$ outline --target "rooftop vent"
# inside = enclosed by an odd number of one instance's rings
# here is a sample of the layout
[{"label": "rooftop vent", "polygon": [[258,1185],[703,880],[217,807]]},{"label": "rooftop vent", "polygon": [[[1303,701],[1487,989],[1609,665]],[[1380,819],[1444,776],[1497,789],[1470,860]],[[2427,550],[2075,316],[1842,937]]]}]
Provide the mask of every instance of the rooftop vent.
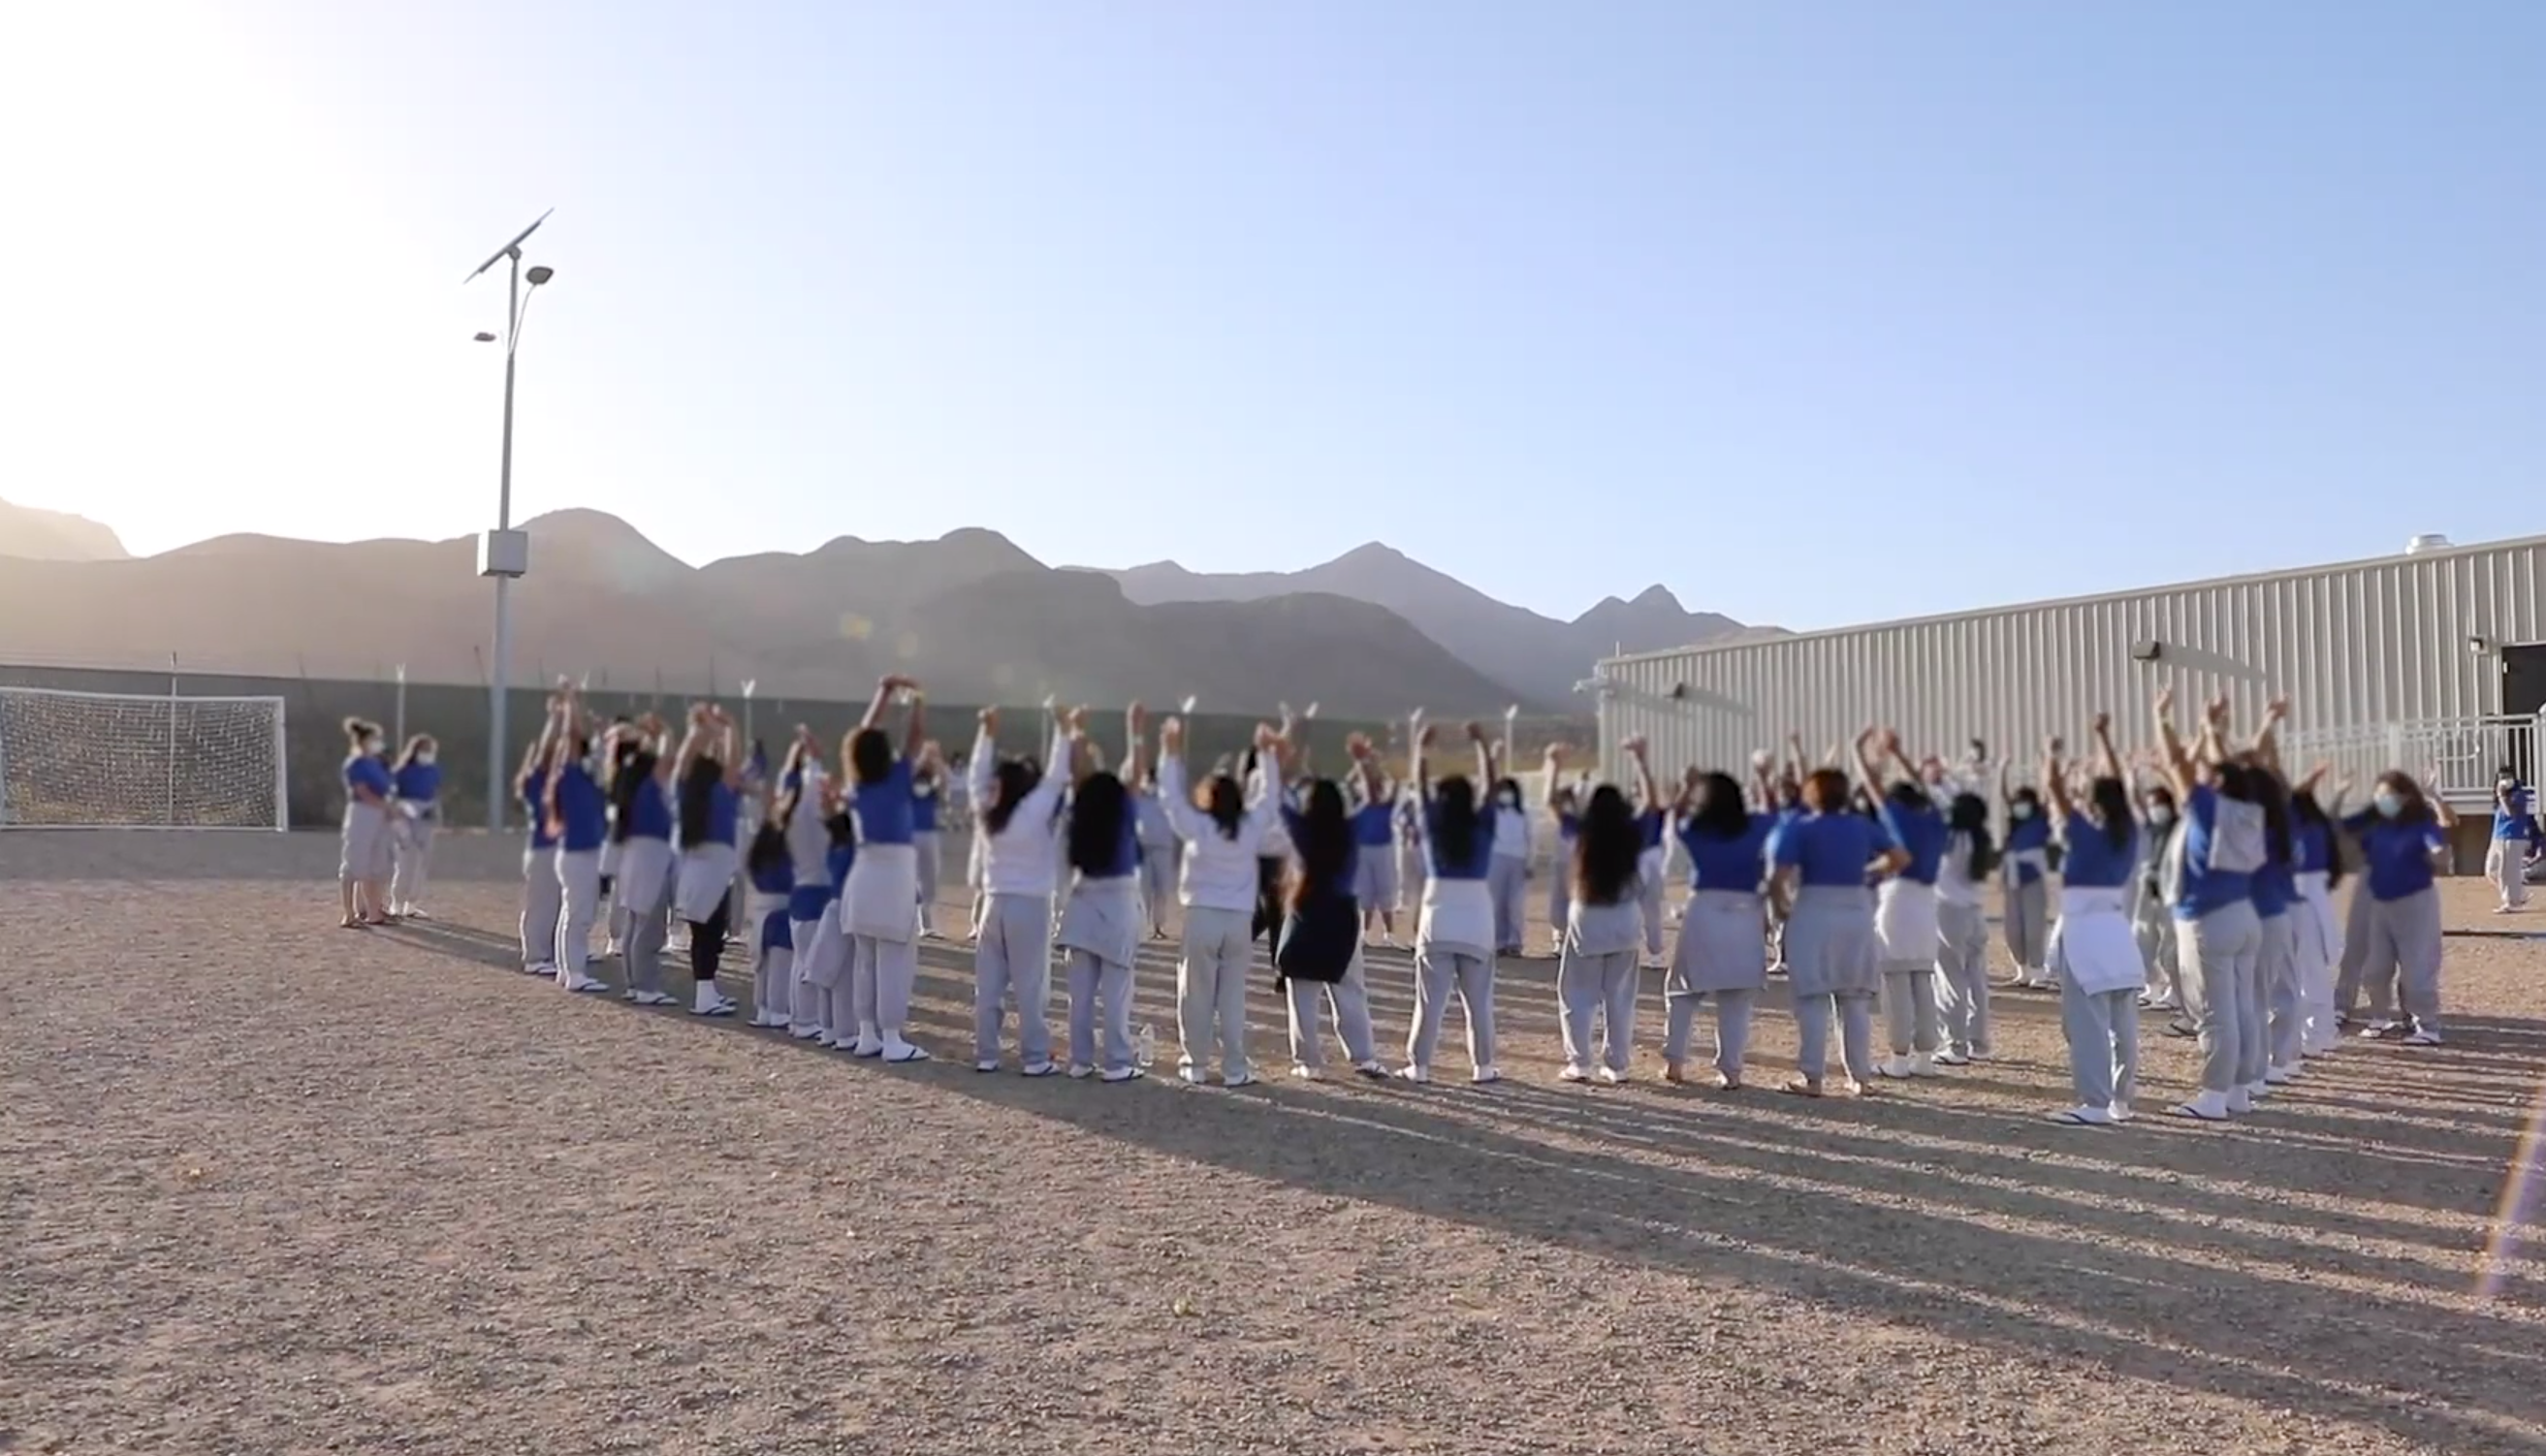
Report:
[{"label": "rooftop vent", "polygon": [[2416,535],[2410,539],[2405,549],[2408,556],[2421,555],[2450,549],[2451,544],[2445,535],[2431,533]]}]

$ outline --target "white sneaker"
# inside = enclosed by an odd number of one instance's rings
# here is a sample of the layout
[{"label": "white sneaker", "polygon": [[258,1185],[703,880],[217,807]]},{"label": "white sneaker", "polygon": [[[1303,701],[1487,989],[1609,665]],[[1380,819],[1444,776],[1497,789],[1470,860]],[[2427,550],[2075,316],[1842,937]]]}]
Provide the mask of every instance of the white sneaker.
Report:
[{"label": "white sneaker", "polygon": [[1410,1065],[1399,1070],[1395,1074],[1400,1079],[1418,1084],[1428,1083],[1430,1079],[1428,1069],[1419,1065]]},{"label": "white sneaker", "polygon": [[1471,1079],[1474,1084],[1486,1084],[1499,1081],[1503,1075],[1496,1067],[1486,1066],[1474,1069]]},{"label": "white sneaker", "polygon": [[1383,1079],[1388,1077],[1392,1074],[1386,1065],[1376,1059],[1355,1064],[1354,1071],[1365,1078]]},{"label": "white sneaker", "polygon": [[974,1071],[980,1073],[996,1073],[1000,1069],[1000,1063],[994,1059],[976,1060]]},{"label": "white sneaker", "polygon": [[2264,1080],[2267,1085],[2284,1085],[2297,1080],[2301,1070],[2297,1065],[2274,1065],[2268,1067],[2264,1075]]},{"label": "white sneaker", "polygon": [[789,1029],[792,1037],[799,1040],[824,1041],[829,1035],[825,1029],[817,1025],[808,1024],[800,1026],[791,1025]]},{"label": "white sneaker", "polygon": [[641,991],[634,994],[632,999],[640,1006],[655,1007],[668,1006],[677,1004],[676,998],[662,991]]},{"label": "white sneaker", "polygon": [[1589,1080],[1589,1072],[1587,1069],[1578,1064],[1569,1063],[1560,1070],[1558,1076],[1560,1080],[1577,1083]]},{"label": "white sneaker", "polygon": [[1258,1079],[1250,1072],[1242,1071],[1233,1075],[1223,1075],[1222,1082],[1224,1088],[1233,1089],[1255,1084]]},{"label": "white sneaker", "polygon": [[2169,1109],[2174,1115],[2200,1121],[2224,1121],[2229,1119],[2234,1111],[2229,1094],[2204,1089],[2192,1098]]},{"label": "white sneaker", "polygon": [[2118,1099],[2111,1103],[2109,1110],[2114,1123],[2125,1123],[2131,1120],[2134,1114],[2128,1102]]},{"label": "white sneaker", "polygon": [[2443,1045],[2439,1031],[2418,1026],[2402,1040],[2404,1045],[2419,1047],[2433,1047]]},{"label": "white sneaker", "polygon": [[1025,1064],[1020,1071],[1022,1075],[1029,1078],[1041,1078],[1050,1076],[1061,1071],[1060,1066],[1048,1058]]},{"label": "white sneaker", "polygon": [[2258,1080],[2246,1084],[2245,1090],[2250,1100],[2259,1100],[2270,1094],[2271,1084],[2266,1080]]},{"label": "white sneaker", "polygon": [[1910,1074],[1914,1077],[1930,1077],[1938,1074],[1935,1054],[1915,1054],[1910,1059]]},{"label": "white sneaker", "polygon": [[1894,1057],[1879,1064],[1876,1070],[1883,1076],[1897,1078],[1906,1078],[1913,1075],[1913,1065],[1911,1059],[1905,1057]]},{"label": "white sneaker", "polygon": [[1295,1064],[1292,1070],[1292,1076],[1298,1079],[1312,1081],[1322,1080],[1323,1075],[1321,1070],[1303,1064]]},{"label": "white sneaker", "polygon": [[1628,1080],[1627,1073],[1616,1069],[1604,1066],[1597,1071],[1597,1077],[1602,1083],[1613,1086],[1622,1084]]},{"label": "white sneaker", "polygon": [[1097,1070],[1093,1065],[1085,1064],[1071,1064],[1067,1070],[1067,1074],[1070,1078],[1083,1080],[1096,1074]]},{"label": "white sneaker", "polygon": [[1135,1067],[1108,1068],[1100,1073],[1100,1079],[1107,1083],[1119,1083],[1143,1077],[1146,1074],[1142,1069]]},{"label": "white sneaker", "polygon": [[2079,1105],[2053,1115],[2051,1120],[2057,1124],[2075,1126],[2108,1126],[2115,1120],[2108,1108]]},{"label": "white sneaker", "polygon": [[896,1036],[885,1038],[881,1052],[882,1060],[890,1064],[903,1065],[921,1063],[932,1060],[931,1056],[923,1049]]},{"label": "white sneaker", "polygon": [[606,992],[610,988],[606,983],[588,977],[560,984],[570,992],[584,993]]},{"label": "white sneaker", "polygon": [[1972,1059],[1967,1055],[1950,1049],[1946,1049],[1934,1054],[1933,1061],[1936,1065],[1947,1067],[1958,1067],[1970,1065]]},{"label": "white sneaker", "polygon": [[880,1058],[886,1050],[885,1044],[879,1035],[871,1029],[862,1029],[855,1041],[846,1045],[852,1056],[863,1059]]},{"label": "white sneaker", "polygon": [[1204,1069],[1188,1064],[1180,1064],[1177,1070],[1177,1074],[1180,1080],[1191,1085],[1201,1085],[1208,1081],[1208,1073]]},{"label": "white sneaker", "polygon": [[2226,1096],[2226,1108],[2232,1114],[2246,1114],[2251,1112],[2253,1105],[2251,1094],[2249,1088],[2241,1086],[2231,1090]]}]

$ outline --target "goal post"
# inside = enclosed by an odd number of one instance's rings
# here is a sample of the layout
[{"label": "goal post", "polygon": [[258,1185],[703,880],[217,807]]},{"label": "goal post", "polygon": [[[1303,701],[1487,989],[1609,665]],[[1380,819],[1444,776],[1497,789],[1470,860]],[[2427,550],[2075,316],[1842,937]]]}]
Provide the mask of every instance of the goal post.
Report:
[{"label": "goal post", "polygon": [[279,697],[134,695],[0,686],[0,829],[103,827],[287,829],[289,825],[285,702]]}]

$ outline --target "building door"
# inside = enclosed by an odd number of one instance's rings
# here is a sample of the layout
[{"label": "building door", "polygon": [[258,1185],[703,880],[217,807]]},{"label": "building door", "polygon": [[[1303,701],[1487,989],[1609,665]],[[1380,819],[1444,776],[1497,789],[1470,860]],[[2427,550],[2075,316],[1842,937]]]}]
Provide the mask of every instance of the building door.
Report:
[{"label": "building door", "polygon": [[[2501,713],[2506,717],[2532,717],[2546,710],[2546,643],[2504,645],[2501,651]],[[2539,766],[2535,761],[2534,733],[2514,732],[2507,735],[2512,747],[2513,766],[2523,783],[2536,784]]]}]

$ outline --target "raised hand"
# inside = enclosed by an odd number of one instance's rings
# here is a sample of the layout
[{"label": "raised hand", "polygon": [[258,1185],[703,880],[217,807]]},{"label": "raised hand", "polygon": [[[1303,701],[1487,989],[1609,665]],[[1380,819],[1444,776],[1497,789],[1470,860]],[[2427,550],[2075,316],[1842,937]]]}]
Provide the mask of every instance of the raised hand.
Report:
[{"label": "raised hand", "polygon": [[2266,725],[2276,724],[2286,719],[2289,707],[2288,700],[2284,697],[2276,697],[2267,704],[2264,713],[2264,718]]},{"label": "raised hand", "polygon": [[1544,759],[1550,766],[1561,766],[1570,751],[1568,745],[1560,742],[1549,744],[1544,753]]},{"label": "raised hand", "polygon": [[2208,722],[2215,726],[2224,724],[2228,718],[2231,706],[2229,696],[2223,692],[2210,700],[2205,715]]},{"label": "raised hand", "polygon": [[2111,717],[2109,712],[2099,711],[2092,717],[2091,731],[2099,737],[2109,734]]},{"label": "raised hand", "polygon": [[1419,723],[1416,731],[1415,740],[1416,746],[1428,748],[1434,741],[1436,732],[1435,726],[1427,723]]},{"label": "raised hand", "polygon": [[1181,717],[1171,716],[1166,719],[1161,728],[1161,743],[1163,752],[1169,755],[1175,755],[1181,752],[1184,734],[1184,725]]},{"label": "raised hand", "polygon": [[2155,700],[2154,711],[2159,716],[2171,716],[2174,707],[2175,697],[2173,686],[2169,684],[2161,689]]},{"label": "raised hand", "polygon": [[983,707],[977,714],[977,723],[981,732],[995,736],[999,720],[999,713],[997,707]]},{"label": "raised hand", "polygon": [[1347,754],[1356,761],[1368,760],[1373,751],[1372,744],[1366,734],[1356,731],[1348,735],[1345,746]]},{"label": "raised hand", "polygon": [[1147,724],[1147,711],[1142,703],[1134,701],[1126,709],[1126,718],[1132,734],[1136,739],[1146,734]]},{"label": "raised hand", "polygon": [[1478,722],[1473,720],[1466,723],[1465,731],[1468,738],[1475,743],[1483,744],[1488,742],[1488,736],[1484,727]]}]

